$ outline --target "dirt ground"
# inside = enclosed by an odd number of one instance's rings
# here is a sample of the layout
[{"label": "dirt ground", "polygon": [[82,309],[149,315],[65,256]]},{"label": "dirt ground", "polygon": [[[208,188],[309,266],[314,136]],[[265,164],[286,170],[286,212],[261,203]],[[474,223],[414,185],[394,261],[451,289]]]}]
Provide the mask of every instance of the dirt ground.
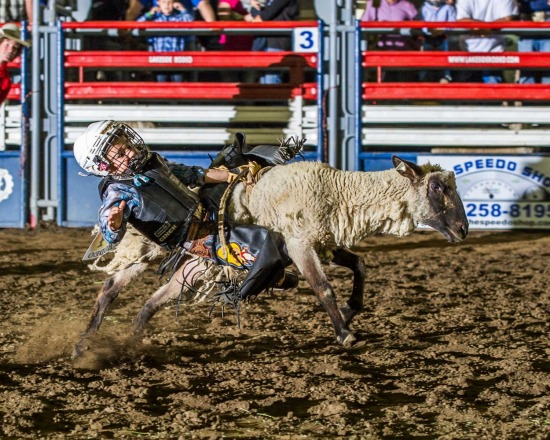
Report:
[{"label": "dirt ground", "polygon": [[[550,309],[549,280],[550,234],[539,232],[472,232],[464,243],[450,246],[439,234],[423,231],[406,238],[376,237],[355,249],[367,259],[366,310],[351,323],[361,341],[350,349],[337,345],[330,323],[304,280],[294,291],[265,294],[242,308],[240,332],[234,314],[216,309],[210,319],[208,305],[184,306],[176,318],[174,304],[155,315],[142,344],[130,339],[132,320],[149,294],[162,282],[152,271],[117,298],[83,358],[71,362],[71,349],[83,329],[105,275],[91,270],[80,260],[91,239],[89,230],[43,227],[35,231],[0,229],[0,438],[194,438],[499,439],[550,439]],[[327,269],[342,302],[352,285],[348,271]]]}]

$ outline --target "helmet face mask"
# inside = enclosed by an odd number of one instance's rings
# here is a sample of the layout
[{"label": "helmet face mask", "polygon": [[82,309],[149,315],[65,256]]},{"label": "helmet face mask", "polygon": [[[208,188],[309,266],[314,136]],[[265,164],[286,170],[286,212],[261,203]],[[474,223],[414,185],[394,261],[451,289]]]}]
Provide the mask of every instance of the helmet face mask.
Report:
[{"label": "helmet face mask", "polygon": [[150,154],[141,137],[132,128],[125,124],[113,121],[102,121],[91,124],[83,134],[79,136],[74,145],[74,154],[80,166],[89,173],[99,176],[113,175],[119,178],[127,178],[139,173],[149,158]]}]

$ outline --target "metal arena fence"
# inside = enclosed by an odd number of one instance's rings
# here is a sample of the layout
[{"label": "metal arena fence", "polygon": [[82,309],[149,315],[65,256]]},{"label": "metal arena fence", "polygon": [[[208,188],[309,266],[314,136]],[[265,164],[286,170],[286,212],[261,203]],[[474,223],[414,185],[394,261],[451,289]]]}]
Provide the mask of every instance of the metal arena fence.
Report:
[{"label": "metal arena fence", "polygon": [[[489,23],[359,22],[329,32],[323,22],[291,22],[246,24],[235,22],[195,23],[59,22],[54,26],[40,26],[40,65],[29,69],[29,49],[9,68],[21,81],[13,88],[0,116],[3,141],[0,145],[0,227],[22,227],[43,220],[54,220],[61,226],[88,226],[96,222],[98,178],[78,176],[79,168],[72,155],[72,143],[90,122],[108,118],[132,123],[150,146],[174,161],[206,166],[222,145],[231,142],[235,132],[244,131],[250,144],[275,143],[279,137],[306,136],[305,159],[322,160],[344,169],[378,170],[390,167],[393,153],[414,160],[418,155],[465,152],[499,148],[523,148],[524,155],[547,147],[550,92],[543,84],[488,84],[457,82],[385,81],[385,71],[405,71],[412,75],[424,70],[504,70],[517,73],[525,69],[542,71],[550,66],[550,54],[521,53],[513,50],[497,54],[477,54],[456,50],[449,52],[385,52],[372,49],[372,40],[383,34],[406,34],[422,38],[422,28],[444,29],[450,37],[466,34],[470,28],[487,29],[507,35],[544,35],[550,24],[528,22]],[[107,40],[130,34],[137,41],[156,35],[191,35],[203,39],[222,35],[292,35],[294,46],[292,52],[190,51],[174,53],[153,53],[143,47],[91,50],[88,43],[98,38]],[[252,76],[267,71],[283,73],[285,81],[279,85],[259,84]],[[187,75],[183,83],[162,83],[154,81],[155,72],[181,72]],[[40,117],[29,118],[29,99],[40,96]],[[515,131],[508,128],[509,124],[538,124],[528,130]]]}]

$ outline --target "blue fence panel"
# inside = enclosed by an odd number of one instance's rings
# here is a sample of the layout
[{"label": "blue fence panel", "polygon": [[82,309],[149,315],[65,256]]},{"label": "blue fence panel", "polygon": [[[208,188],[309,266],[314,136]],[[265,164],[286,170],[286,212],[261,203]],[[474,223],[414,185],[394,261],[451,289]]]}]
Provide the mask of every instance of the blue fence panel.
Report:
[{"label": "blue fence panel", "polygon": [[24,177],[24,171],[21,165],[21,154],[18,150],[17,152],[4,152],[0,153],[0,227],[16,227],[20,228],[25,226],[26,216],[25,218],[26,208],[26,183]]},{"label": "blue fence panel", "polygon": [[[24,48],[21,55],[21,82],[20,86],[21,102],[21,145],[18,150],[10,151],[0,151],[0,227],[7,227],[22,228],[26,226],[27,220],[28,205],[27,192],[27,173],[25,163],[25,150],[24,146],[27,138],[28,130],[26,122],[28,119],[28,107],[25,101],[28,90],[28,84],[29,78],[27,62],[26,62],[28,50]],[[26,22],[22,22],[21,26],[23,39],[27,39],[27,33]]]},{"label": "blue fence panel", "polygon": [[[101,179],[94,176],[82,176],[78,173],[83,171],[77,163],[71,152],[65,152],[62,159],[66,185],[62,187],[63,208],[60,207],[60,225],[71,227],[84,227],[91,226],[97,223],[97,216],[100,205],[100,200],[98,192],[98,185]],[[201,155],[189,153],[173,152],[162,152],[162,155],[171,161],[188,165],[202,166],[205,167],[209,165],[210,159],[205,152]]]}]

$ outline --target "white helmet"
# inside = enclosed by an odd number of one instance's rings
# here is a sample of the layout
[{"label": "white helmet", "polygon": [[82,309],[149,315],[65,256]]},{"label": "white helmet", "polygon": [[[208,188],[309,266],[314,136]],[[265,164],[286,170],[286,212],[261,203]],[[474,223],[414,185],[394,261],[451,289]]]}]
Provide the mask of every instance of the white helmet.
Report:
[{"label": "white helmet", "polygon": [[106,155],[110,147],[123,139],[125,144],[135,150],[136,154],[129,166],[130,174],[138,173],[145,164],[149,158],[149,152],[142,138],[130,127],[126,124],[109,120],[91,123],[84,132],[79,136],[75,142],[73,151],[75,158],[80,166],[88,173],[101,177],[109,175],[109,167],[110,163]]}]

